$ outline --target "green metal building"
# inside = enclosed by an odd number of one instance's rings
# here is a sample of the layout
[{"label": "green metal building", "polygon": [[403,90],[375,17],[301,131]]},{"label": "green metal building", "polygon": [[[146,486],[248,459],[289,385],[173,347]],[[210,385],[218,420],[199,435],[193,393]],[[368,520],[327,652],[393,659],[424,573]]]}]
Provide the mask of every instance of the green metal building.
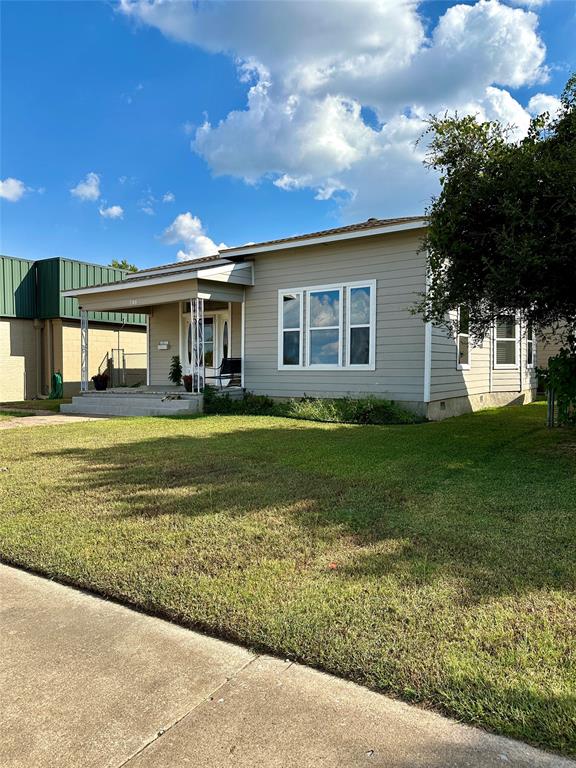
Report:
[{"label": "green metal building", "polygon": [[[127,273],[119,269],[61,258],[54,258],[34,261],[0,255],[0,402],[16,401],[47,394],[52,373],[59,370],[63,375],[66,395],[74,394],[79,387],[79,352],[80,316],[77,299],[62,296],[62,291],[123,280]],[[97,372],[103,357],[114,349],[123,351],[132,357],[133,369],[138,372],[145,370],[146,340],[146,315],[95,312],[89,314],[93,353],[90,362],[91,371]]]}]

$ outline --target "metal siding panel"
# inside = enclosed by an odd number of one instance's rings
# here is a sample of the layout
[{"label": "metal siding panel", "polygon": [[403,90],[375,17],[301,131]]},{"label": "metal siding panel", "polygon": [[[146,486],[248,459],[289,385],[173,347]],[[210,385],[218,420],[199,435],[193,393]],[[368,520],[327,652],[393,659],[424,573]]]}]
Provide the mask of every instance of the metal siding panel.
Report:
[{"label": "metal siding panel", "polygon": [[[109,267],[63,259],[61,291],[78,288],[87,287],[109,282],[116,282],[123,279],[125,273],[121,270]],[[99,312],[89,312],[89,320],[99,322],[108,322],[116,324],[131,324],[146,325],[146,316],[132,314],[123,316],[115,312]],[[61,307],[61,318],[76,319],[80,317],[77,299],[69,298],[62,298]]]},{"label": "metal siding panel", "polygon": [[34,318],[36,305],[35,296],[35,285],[34,262],[0,255],[0,316],[27,318]]}]

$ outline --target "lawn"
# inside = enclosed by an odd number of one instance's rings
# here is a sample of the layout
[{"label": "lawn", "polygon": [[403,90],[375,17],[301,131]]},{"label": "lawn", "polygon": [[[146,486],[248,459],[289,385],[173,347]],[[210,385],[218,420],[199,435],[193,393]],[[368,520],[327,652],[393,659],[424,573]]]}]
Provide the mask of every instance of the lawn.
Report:
[{"label": "lawn", "polygon": [[300,660],[410,701],[436,708],[462,720],[576,756],[576,431],[546,429],[544,403],[471,415],[433,424],[382,427],[324,424],[267,417],[230,416],[183,419],[125,419],[2,432],[0,448],[0,536],[0,557],[245,644]]}]

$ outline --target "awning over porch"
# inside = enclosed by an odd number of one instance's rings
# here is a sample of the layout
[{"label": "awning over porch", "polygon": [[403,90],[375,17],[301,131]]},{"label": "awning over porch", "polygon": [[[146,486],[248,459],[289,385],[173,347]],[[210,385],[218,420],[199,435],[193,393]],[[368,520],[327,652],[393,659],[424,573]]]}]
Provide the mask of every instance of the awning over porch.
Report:
[{"label": "awning over porch", "polygon": [[193,298],[197,298],[218,301],[242,301],[245,286],[253,284],[252,262],[235,263],[227,262],[220,262],[213,265],[194,268],[193,264],[136,273],[119,282],[87,288],[80,288],[64,292],[63,295],[76,298],[81,309],[85,311],[105,311],[132,312],[149,313],[152,306],[179,301],[188,301]]}]

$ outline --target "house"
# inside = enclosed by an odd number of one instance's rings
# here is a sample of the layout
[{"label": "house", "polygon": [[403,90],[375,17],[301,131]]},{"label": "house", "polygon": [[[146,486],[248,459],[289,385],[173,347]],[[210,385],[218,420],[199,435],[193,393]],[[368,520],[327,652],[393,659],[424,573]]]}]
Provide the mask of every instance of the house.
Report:
[{"label": "house", "polygon": [[[80,391],[80,313],[76,299],[63,297],[62,290],[122,280],[128,274],[122,270],[61,258],[55,258],[36,261],[0,256],[0,402],[13,402],[49,394],[52,372],[62,373],[66,397]],[[114,364],[114,370],[127,383],[146,380],[146,317],[142,315],[97,312],[90,315],[90,355],[87,372],[89,376]]]},{"label": "house", "polygon": [[[209,381],[223,358],[240,357],[242,362],[241,385],[246,391],[278,398],[311,396],[334,397],[371,395],[391,399],[433,420],[481,408],[531,401],[535,390],[535,340],[513,316],[504,318],[482,343],[474,347],[463,325],[457,337],[447,335],[446,329],[427,324],[410,310],[426,287],[426,262],[421,246],[427,224],[423,216],[383,220],[370,219],[359,224],[223,250],[215,256],[148,269],[126,277],[122,282],[65,292],[65,296],[77,298],[83,312],[138,312],[148,315],[147,397],[168,392],[171,357],[179,354],[185,373],[192,374],[196,393]],[[87,408],[89,393],[69,408],[73,411]],[[177,407],[201,408],[198,394],[190,394],[191,403]]]}]

